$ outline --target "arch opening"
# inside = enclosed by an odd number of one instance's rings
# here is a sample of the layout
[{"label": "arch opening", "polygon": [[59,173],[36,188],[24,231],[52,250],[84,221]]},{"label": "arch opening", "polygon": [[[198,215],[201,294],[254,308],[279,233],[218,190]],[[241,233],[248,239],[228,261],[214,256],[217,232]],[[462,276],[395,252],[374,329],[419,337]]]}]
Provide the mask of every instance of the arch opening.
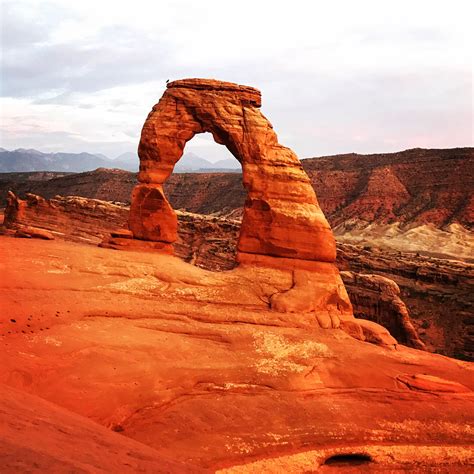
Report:
[{"label": "arch opening", "polygon": [[173,173],[183,173],[190,172],[194,173],[237,172],[242,172],[242,167],[240,162],[226,146],[216,141],[211,132],[201,132],[193,136],[190,140],[186,142],[182,155],[174,166]]},{"label": "arch opening", "polygon": [[172,173],[164,184],[164,194],[177,214],[177,239],[173,244],[175,254],[187,262],[212,271],[221,271],[230,270],[236,266],[237,242],[239,236],[246,192],[242,182],[242,168],[240,163],[226,147],[216,142],[211,133],[203,132],[196,135],[185,144],[182,157],[176,162]]}]

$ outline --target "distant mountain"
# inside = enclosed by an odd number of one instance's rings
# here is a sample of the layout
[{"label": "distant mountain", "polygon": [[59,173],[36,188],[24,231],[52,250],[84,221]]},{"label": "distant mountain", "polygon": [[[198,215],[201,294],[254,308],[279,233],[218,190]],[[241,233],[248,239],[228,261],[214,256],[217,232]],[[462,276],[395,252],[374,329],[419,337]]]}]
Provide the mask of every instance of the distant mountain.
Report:
[{"label": "distant mountain", "polygon": [[33,149],[19,149],[12,151],[0,151],[0,172],[18,172],[41,171],[52,171],[81,172],[91,170],[100,167],[111,167],[111,160],[89,153],[43,153]]},{"label": "distant mountain", "polygon": [[192,172],[201,169],[213,168],[214,164],[205,159],[204,159],[193,153],[185,153],[175,166],[174,171],[179,172]]},{"label": "distant mountain", "polygon": [[134,172],[138,171],[139,167],[139,159],[137,153],[133,152],[125,152],[117,157],[111,161],[111,165],[115,168],[121,169]]},{"label": "distant mountain", "polygon": [[[32,149],[18,149],[11,151],[0,148],[0,173],[19,172],[46,171],[69,172],[82,172],[89,171],[99,168],[115,168],[135,172],[139,170],[139,159],[136,152],[126,152],[111,160],[103,154],[77,153],[45,153]],[[215,171],[240,170],[240,165],[237,160],[229,159],[223,160],[213,163],[192,153],[186,153],[176,164],[174,171],[179,173],[186,172],[196,172],[210,170]]]},{"label": "distant mountain", "polygon": [[218,160],[217,162],[213,163],[213,168],[218,169],[241,170],[241,166],[240,162],[236,159],[230,158],[231,159]]}]

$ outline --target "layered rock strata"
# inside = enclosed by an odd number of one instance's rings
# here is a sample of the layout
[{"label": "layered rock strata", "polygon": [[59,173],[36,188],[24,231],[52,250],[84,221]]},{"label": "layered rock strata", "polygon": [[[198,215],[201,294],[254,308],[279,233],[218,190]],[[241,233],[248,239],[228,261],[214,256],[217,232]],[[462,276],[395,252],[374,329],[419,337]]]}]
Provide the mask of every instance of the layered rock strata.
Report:
[{"label": "layered rock strata", "polygon": [[[115,229],[125,227],[130,209],[126,206],[90,199],[75,197],[57,197],[48,201],[36,195],[28,195],[26,200],[19,199],[11,193],[5,221],[7,228],[16,232],[15,236],[23,236],[35,228],[37,232],[45,232],[65,240],[95,244],[102,242],[105,236],[112,234],[111,238],[107,237],[101,246],[105,247],[137,250],[137,245],[130,232]],[[187,262],[205,269],[215,271],[230,270],[236,267],[235,254],[240,222],[227,219],[177,211],[179,226],[178,238],[174,245],[175,254]],[[392,280],[374,275],[362,275],[345,271],[341,275],[349,293],[355,315],[359,318],[369,319],[389,329],[401,343],[418,348],[424,347],[412,325],[407,308],[399,296],[399,289]],[[285,305],[287,297],[292,296],[293,305],[302,305],[301,311],[308,303],[308,298],[297,293],[310,283],[304,279],[312,278],[311,273],[298,272],[295,276],[292,291],[281,300],[282,296],[276,295],[273,300],[273,306]],[[156,242],[143,242],[142,250],[154,251]]]},{"label": "layered rock strata", "polygon": [[[430,351],[434,351],[464,360],[474,360],[474,264],[465,262],[431,257],[412,253],[391,251],[373,246],[354,245],[338,242],[338,265],[341,270],[347,270],[360,274],[367,273],[380,275],[396,282],[401,291],[401,297],[409,309],[412,322],[422,340]],[[376,306],[372,309],[364,310],[365,315],[379,312]],[[355,304],[363,302],[354,296]]]},{"label": "layered rock strata", "polygon": [[400,343],[423,350],[426,349],[425,344],[420,339],[411,319],[407,306],[400,297],[400,289],[394,281],[388,278],[372,274],[356,273],[348,271],[342,271],[341,275],[349,294],[354,309],[354,313],[356,317],[367,319],[378,323],[384,326]]},{"label": "layered rock strata", "polygon": [[176,216],[163,191],[163,185],[171,174],[175,165],[182,155],[186,143],[199,133],[210,132],[217,143],[225,145],[241,164],[243,184],[247,191],[238,246],[238,261],[260,261],[253,255],[279,257],[333,263],[336,255],[335,241],[328,223],[321,211],[309,179],[296,155],[289,149],[279,144],[272,126],[260,111],[261,101],[260,92],[253,88],[220,81],[199,79],[187,79],[171,82],[159,102],[153,107],[143,127],[139,148],[140,170],[138,177],[139,183],[133,191],[130,215],[130,228],[135,238],[172,244],[177,238],[177,221]]}]

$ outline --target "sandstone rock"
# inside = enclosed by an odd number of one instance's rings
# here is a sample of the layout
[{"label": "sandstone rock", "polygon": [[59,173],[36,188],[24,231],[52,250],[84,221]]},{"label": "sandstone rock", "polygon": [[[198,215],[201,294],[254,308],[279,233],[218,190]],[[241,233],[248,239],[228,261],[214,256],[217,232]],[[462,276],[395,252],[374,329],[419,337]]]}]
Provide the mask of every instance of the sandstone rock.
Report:
[{"label": "sandstone rock", "polygon": [[170,83],[159,103],[154,106],[143,127],[139,150],[140,162],[139,185],[134,191],[131,208],[130,227],[136,238],[170,243],[176,240],[176,218],[163,193],[161,187],[170,175],[176,163],[182,155],[186,143],[198,133],[210,132],[218,143],[224,144],[241,163],[243,171],[243,183],[247,192],[238,247],[238,252],[326,262],[335,262],[335,242],[329,226],[319,207],[313,188],[296,155],[290,150],[280,145],[271,125],[259,110],[261,103],[260,92],[254,88],[219,81],[199,79],[187,79]]},{"label": "sandstone rock", "polygon": [[334,228],[354,218],[362,224],[389,224],[395,222],[411,226],[430,223],[439,228],[443,228],[452,223],[458,223],[467,229],[473,229],[474,203],[472,199],[472,178],[474,158],[474,147],[448,149],[414,149],[393,153],[362,155],[353,153],[342,155],[329,156],[303,160],[303,165],[318,193],[322,208]]},{"label": "sandstone rock", "polygon": [[392,337],[388,330],[382,326],[372,321],[361,319],[357,319],[356,322],[362,329],[365,341],[384,346],[396,347],[398,343],[396,339]]},{"label": "sandstone rock", "polygon": [[350,298],[353,305],[357,308],[354,312],[356,317],[368,319],[378,323],[389,330],[391,334],[395,336],[399,342],[420,349],[427,349],[419,337],[417,332],[414,327],[407,308],[405,304],[400,297],[400,289],[394,281],[378,275],[358,273],[343,271],[341,275],[343,281],[350,293]]},{"label": "sandstone rock", "polygon": [[273,294],[270,299],[270,307],[280,312],[288,313],[301,313],[314,312],[319,324],[323,328],[339,328],[342,313],[351,314],[352,310],[347,293],[337,271],[333,266],[323,263],[319,263],[318,271],[296,270],[293,271],[293,283],[291,288],[285,292]]},{"label": "sandstone rock", "polygon": [[22,226],[17,229],[15,233],[15,237],[24,238],[37,238],[45,240],[54,240],[54,235],[50,232],[46,231],[42,229],[30,226]]},{"label": "sandstone rock", "polygon": [[[94,199],[89,199],[76,196],[69,196],[65,197],[57,196],[52,199],[46,199],[40,196],[28,193],[25,200],[20,199],[13,193],[9,193],[8,202],[5,211],[4,227],[8,229],[17,230],[24,232],[26,228],[34,228],[36,233],[40,232],[44,236],[49,235],[59,237],[66,240],[97,244],[107,235],[112,232],[117,236],[117,229],[125,227],[129,214],[129,208],[123,205],[115,204]],[[126,229],[120,229],[120,236],[124,237],[127,233]]]},{"label": "sandstone rock", "polygon": [[201,472],[198,466],[190,466],[165,458],[152,448],[116,433],[86,418],[51,403],[43,399],[12,388],[2,384],[0,388],[0,460],[2,473],[35,472],[61,473],[66,472],[116,472],[133,474],[139,472],[169,473],[174,472],[192,473]]},{"label": "sandstone rock", "polygon": [[155,241],[167,243],[173,243],[177,237],[177,218],[175,213],[165,197],[161,184],[140,184],[135,187],[132,196],[129,225],[135,238],[142,240]]},{"label": "sandstone rock", "polygon": [[111,237],[116,238],[131,239],[133,238],[133,234],[130,230],[126,229],[116,229],[110,233]]},{"label": "sandstone rock", "polygon": [[[472,263],[437,258],[405,252],[400,252],[338,242],[338,267],[342,270],[349,270],[357,274],[374,274],[393,280],[400,289],[400,296],[409,310],[411,323],[427,349],[465,360],[474,360],[474,342],[472,337],[474,325],[473,311],[474,305],[474,267]],[[365,318],[379,322],[386,326],[400,342],[411,344],[415,342],[409,331],[400,332],[405,325],[397,325],[395,321],[400,320],[402,308],[383,300],[383,285],[381,294],[367,287],[365,279],[356,279],[353,285],[349,280],[345,282],[357,315],[362,313]]]},{"label": "sandstone rock", "polygon": [[113,237],[107,238],[99,244],[99,247],[120,250],[140,251],[159,252],[171,255],[174,255],[173,246],[165,242],[159,242],[134,239],[127,236],[125,237]]},{"label": "sandstone rock", "polygon": [[[62,198],[58,196],[53,200],[44,200],[40,197],[31,195],[27,201],[20,200],[13,195],[11,203],[7,209],[11,227],[15,228],[19,225],[13,216],[15,209],[22,208],[21,222],[37,225],[46,225],[58,235],[67,240],[82,241],[99,243],[105,232],[110,232],[111,237],[107,237],[99,246],[110,248],[152,252],[159,251],[169,254],[174,253],[171,244],[134,239],[130,230],[114,227],[125,226],[128,218],[127,207],[76,197]],[[271,296],[267,304],[277,311],[295,313],[314,311],[317,322],[323,327],[341,327],[355,338],[366,340],[361,327],[343,315],[351,313],[344,287],[333,265],[322,262],[240,253],[238,257],[243,267],[262,266],[278,269],[282,267],[291,272],[292,281],[289,288]],[[174,245],[175,254],[186,261],[209,270],[229,270],[235,267],[235,248],[239,231],[240,222],[227,219],[200,215],[178,211],[179,229],[178,240]],[[423,347],[400,295],[399,287],[392,280],[374,275],[364,275],[346,271],[341,273],[349,292],[349,296],[356,316],[372,320],[387,328],[401,343],[419,348]],[[110,212],[111,219],[104,218],[103,209]],[[378,336],[370,341],[383,342]],[[348,263],[341,262],[343,268]]]},{"label": "sandstone rock", "polygon": [[[84,460],[83,449],[92,465],[120,473],[122,462],[132,462],[132,468],[151,466],[155,458],[141,459],[146,451],[131,446],[126,438],[145,444],[157,453],[157,461],[170,459],[213,471],[233,467],[249,472],[283,472],[309,472],[338,454],[365,453],[374,461],[362,468],[420,470],[467,473],[472,457],[473,398],[470,392],[411,390],[398,377],[427,374],[474,389],[471,364],[398,345],[396,350],[355,340],[340,329],[323,330],[315,322],[316,313],[281,313],[268,308],[273,294],[288,292],[293,285],[293,270],[243,265],[230,272],[209,272],[162,253],[119,252],[57,239],[51,242],[0,237],[0,339],[2,355],[0,382],[26,393],[26,406],[38,410],[39,418],[30,409],[21,420],[25,430],[12,429],[17,437],[35,436],[30,448],[36,451],[44,436],[44,453],[71,453],[71,461]],[[101,431],[72,420],[65,409],[121,433],[100,436]],[[43,411],[44,400],[61,406],[54,417]],[[102,464],[96,460],[116,448],[118,455]],[[61,429],[67,430],[67,438],[77,440],[76,451],[63,439]],[[312,461],[301,470],[295,455]],[[2,437],[0,456],[8,446]],[[173,465],[161,465],[173,472]],[[30,450],[23,459],[32,459]],[[53,438],[58,444],[45,443]]]},{"label": "sandstone rock", "polygon": [[448,380],[433,375],[423,374],[414,374],[412,375],[401,375],[396,378],[398,380],[409,387],[410,389],[415,390],[434,392],[463,393],[470,392],[473,391],[460,383]]}]

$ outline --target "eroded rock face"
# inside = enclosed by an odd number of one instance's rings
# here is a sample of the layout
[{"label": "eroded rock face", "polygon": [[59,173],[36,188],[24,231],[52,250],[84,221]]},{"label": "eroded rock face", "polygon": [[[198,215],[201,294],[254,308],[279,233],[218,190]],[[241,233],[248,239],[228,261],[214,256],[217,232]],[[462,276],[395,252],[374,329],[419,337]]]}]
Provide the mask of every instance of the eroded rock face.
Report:
[{"label": "eroded rock face", "polygon": [[379,275],[349,272],[351,271],[344,271],[340,274],[350,294],[354,309],[354,312],[357,317],[369,319],[378,323],[389,330],[397,339],[400,343],[419,349],[426,350],[425,344],[420,339],[410,317],[408,309],[403,301],[400,297],[400,289],[396,283],[390,279]]},{"label": "eroded rock face", "polygon": [[86,243],[97,244],[114,229],[121,227],[126,223],[129,213],[129,207],[95,199],[89,199],[77,196],[57,196],[52,199],[46,199],[41,196],[28,193],[25,200],[18,198],[14,193],[10,192],[5,210],[4,227],[8,230],[16,232],[17,236],[28,236],[40,238],[57,237],[66,240]]},{"label": "eroded rock face", "polygon": [[[170,245],[165,243],[149,241],[137,241],[127,229],[116,230],[126,226],[129,214],[128,206],[72,196],[64,197],[58,196],[49,200],[29,193],[24,201],[10,192],[8,205],[5,212],[6,232],[18,236],[19,232],[31,236],[38,236],[45,232],[65,240],[95,244],[101,243],[104,236],[109,236],[100,246],[111,248],[156,251],[164,252]],[[425,347],[413,325],[408,309],[400,297],[400,290],[397,284],[389,278],[366,273],[369,268],[364,268],[364,273],[345,271],[341,272],[342,279],[347,289],[355,317],[369,319],[388,329],[400,343],[420,349]],[[334,306],[332,312],[320,311],[315,315],[321,327],[338,327],[338,308],[350,312],[344,287],[340,285],[333,286],[335,291],[329,291],[332,284],[339,281],[337,270],[330,263],[306,261],[307,268],[301,268],[302,264],[294,259],[281,259],[277,262],[291,270],[292,262],[298,262],[300,267],[293,269],[291,288],[284,292],[273,295],[269,300],[268,305],[279,312],[311,312],[317,308]],[[235,249],[240,227],[240,221],[177,211],[178,226],[178,239],[173,245],[174,253],[183,260],[205,269],[216,271],[231,270],[235,268]],[[373,328],[359,327],[359,323],[346,323],[344,329],[356,338],[372,340],[383,345],[394,345],[393,338],[379,326],[374,333]],[[339,268],[350,268],[347,260],[338,262]],[[269,262],[254,262],[271,266],[275,261],[268,256]],[[340,255],[347,256],[347,246],[343,246]],[[313,288],[308,295],[307,288]]]},{"label": "eroded rock face", "polygon": [[260,113],[261,99],[260,92],[254,88],[213,80],[187,79],[170,83],[158,104],[154,106],[143,127],[139,148],[140,164],[139,183],[133,191],[130,220],[130,226],[135,238],[139,239],[172,243],[177,239],[176,217],[163,192],[163,184],[171,174],[175,165],[182,155],[186,143],[199,133],[210,132],[217,143],[224,144],[242,164],[243,182],[247,192],[238,247],[238,261],[245,262],[249,254],[328,262],[334,262],[336,254],[335,241],[328,223],[319,206],[309,179],[295,153],[280,144],[270,122]]}]

